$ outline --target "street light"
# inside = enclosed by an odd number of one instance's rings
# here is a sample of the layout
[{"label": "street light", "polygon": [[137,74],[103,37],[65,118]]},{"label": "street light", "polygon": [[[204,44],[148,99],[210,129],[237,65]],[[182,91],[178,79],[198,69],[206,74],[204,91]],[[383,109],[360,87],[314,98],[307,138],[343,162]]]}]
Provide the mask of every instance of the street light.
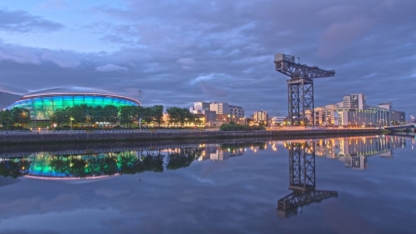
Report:
[{"label": "street light", "polygon": [[75,119],[72,117],[70,117],[70,130],[72,130],[72,121]]}]

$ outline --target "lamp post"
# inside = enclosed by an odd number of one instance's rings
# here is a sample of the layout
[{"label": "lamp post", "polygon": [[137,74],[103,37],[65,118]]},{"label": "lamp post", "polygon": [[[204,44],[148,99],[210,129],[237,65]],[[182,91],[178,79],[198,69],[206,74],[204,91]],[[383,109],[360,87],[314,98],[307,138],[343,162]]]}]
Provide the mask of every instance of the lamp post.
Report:
[{"label": "lamp post", "polygon": [[72,117],[70,117],[70,130],[72,130],[72,121],[75,119]]}]

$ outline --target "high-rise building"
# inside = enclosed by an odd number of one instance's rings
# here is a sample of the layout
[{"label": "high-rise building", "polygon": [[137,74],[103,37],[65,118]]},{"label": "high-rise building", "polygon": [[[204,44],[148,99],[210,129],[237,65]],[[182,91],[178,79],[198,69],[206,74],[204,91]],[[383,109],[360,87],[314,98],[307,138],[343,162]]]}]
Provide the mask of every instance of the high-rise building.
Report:
[{"label": "high-rise building", "polygon": [[206,110],[202,110],[202,114],[203,114],[205,118],[205,122],[207,123],[209,122],[216,121],[217,117],[215,112],[214,111]]},{"label": "high-rise building", "polygon": [[198,111],[209,110],[210,110],[210,103],[204,102],[195,102],[194,105],[194,110]]},{"label": "high-rise building", "polygon": [[390,103],[381,103],[377,105],[379,106],[378,107],[386,109],[390,112],[391,110],[392,112],[392,104]]},{"label": "high-rise building", "polygon": [[362,110],[366,108],[366,98],[364,94],[350,94],[352,95],[347,95],[343,97],[343,107],[341,108],[350,109],[357,109]]},{"label": "high-rise building", "polygon": [[387,123],[386,125],[390,125],[391,123],[391,115],[392,107],[392,103],[382,103],[378,104],[379,109],[380,108],[383,108],[387,110],[387,112],[383,111],[380,112],[381,115],[384,115],[380,117],[380,118],[386,119]]},{"label": "high-rise building", "polygon": [[239,106],[235,106],[229,105],[230,113],[232,117],[240,118],[244,118],[244,110],[243,108]]},{"label": "high-rise building", "polygon": [[228,103],[215,102],[211,102],[210,105],[210,111],[214,111],[217,115],[228,114],[230,114],[230,110],[229,105]]},{"label": "high-rise building", "polygon": [[327,105],[324,107],[318,107],[314,109],[315,111],[314,117],[315,119],[314,121],[315,125],[326,125],[324,126],[331,125],[336,125],[337,115],[338,117],[337,109],[339,109],[337,104],[333,105]]},{"label": "high-rise building", "polygon": [[400,124],[404,124],[406,122],[405,113],[406,112],[393,110],[391,112],[391,119],[389,119],[393,122],[396,122]]},{"label": "high-rise building", "polygon": [[255,111],[253,115],[253,118],[255,122],[266,121],[268,120],[268,115],[267,111],[259,110],[260,111]]},{"label": "high-rise building", "polygon": [[319,107],[315,108],[314,121],[315,125],[338,125],[347,126],[351,125],[356,126],[386,126],[390,125],[390,112],[392,108],[391,103],[382,103],[375,107],[366,105],[366,98],[364,94],[351,94],[343,97],[343,102],[323,107]]}]

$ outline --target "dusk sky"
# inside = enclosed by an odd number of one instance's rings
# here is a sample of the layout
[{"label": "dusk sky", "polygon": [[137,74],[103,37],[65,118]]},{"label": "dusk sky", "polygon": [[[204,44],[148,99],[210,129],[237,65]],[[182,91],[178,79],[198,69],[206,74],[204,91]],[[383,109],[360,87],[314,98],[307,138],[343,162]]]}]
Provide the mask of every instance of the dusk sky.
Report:
[{"label": "dusk sky", "polygon": [[122,95],[139,98],[138,90],[142,90],[141,100],[144,106],[159,104],[170,106],[189,107],[194,101],[220,101],[245,108],[247,117],[255,110],[267,110],[274,116],[278,110],[282,116],[287,114],[287,77],[274,70],[273,55],[280,52],[295,55],[303,63],[336,70],[336,77],[315,79],[315,107],[341,101],[344,94],[363,93],[367,96],[367,104],[374,105],[383,102],[393,102],[393,109],[406,111],[406,119],[411,114],[416,114],[416,13],[416,0],[313,0],[294,0],[290,1],[266,0],[213,0],[209,1],[187,0],[33,0],[2,0],[0,4],[0,89],[22,94],[54,87],[90,87],[108,90]]}]

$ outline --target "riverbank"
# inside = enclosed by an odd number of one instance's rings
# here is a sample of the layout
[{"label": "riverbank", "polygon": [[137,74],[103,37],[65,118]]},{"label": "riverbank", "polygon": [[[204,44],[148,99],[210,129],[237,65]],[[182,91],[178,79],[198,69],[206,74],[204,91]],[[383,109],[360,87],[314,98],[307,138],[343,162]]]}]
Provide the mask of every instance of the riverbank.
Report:
[{"label": "riverbank", "polygon": [[129,141],[140,141],[144,142],[149,141],[172,140],[203,139],[251,138],[266,137],[276,139],[286,139],[303,137],[324,136],[343,136],[369,134],[384,134],[389,132],[379,129],[312,129],[308,130],[284,130],[262,131],[194,131],[190,130],[186,131],[149,131],[141,132],[137,130],[123,130],[101,131],[55,131],[33,132],[5,132],[0,134],[0,144],[4,145],[13,144],[63,143],[78,142],[106,142]]}]

